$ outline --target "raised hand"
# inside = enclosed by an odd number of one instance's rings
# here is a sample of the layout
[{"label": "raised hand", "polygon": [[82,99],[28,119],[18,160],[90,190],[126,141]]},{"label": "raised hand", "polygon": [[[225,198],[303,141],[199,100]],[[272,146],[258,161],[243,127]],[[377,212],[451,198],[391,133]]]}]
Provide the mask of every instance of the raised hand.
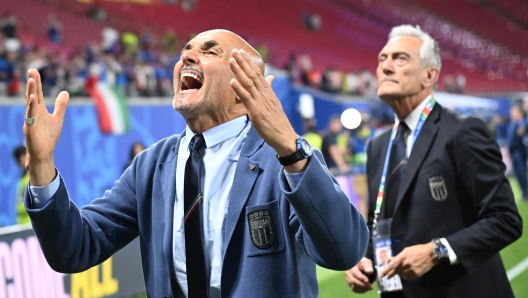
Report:
[{"label": "raised hand", "polygon": [[[254,127],[267,144],[274,148],[279,156],[286,156],[291,154],[296,151],[296,142],[297,136],[286,115],[279,100],[271,87],[274,76],[264,77],[260,69],[252,62],[250,58],[244,50],[232,49],[232,57],[229,61],[231,69],[235,75],[230,83],[232,87],[245,106],[249,117]],[[285,169],[288,171],[294,172],[300,170],[307,164],[305,159]]]},{"label": "raised hand", "polygon": [[27,154],[26,168],[28,171],[30,182],[32,186],[44,186],[49,184],[55,177],[55,168],[53,158],[54,149],[59,140],[69,96],[68,92],[62,91],[57,97],[53,114],[48,113],[44,101],[40,76],[36,69],[30,69],[28,72],[28,79],[26,89],[26,117],[23,127],[26,142]]}]

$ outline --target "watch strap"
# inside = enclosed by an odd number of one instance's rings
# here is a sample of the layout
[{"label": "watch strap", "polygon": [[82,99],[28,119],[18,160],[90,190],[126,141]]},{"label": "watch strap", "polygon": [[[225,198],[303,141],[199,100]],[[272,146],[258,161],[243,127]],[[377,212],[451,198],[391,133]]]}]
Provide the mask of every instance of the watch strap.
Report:
[{"label": "watch strap", "polygon": [[278,154],[277,157],[282,166],[288,166],[293,164],[301,160],[308,158],[311,154],[312,153],[308,153],[304,152],[303,147],[303,141],[307,142],[300,136],[299,135],[296,141],[296,146],[297,150],[291,154],[287,156],[281,157]]},{"label": "watch strap", "polygon": [[284,166],[288,166],[293,164],[303,159],[305,159],[303,152],[299,149],[292,154],[284,157],[279,157],[277,154],[277,157],[280,163]]}]

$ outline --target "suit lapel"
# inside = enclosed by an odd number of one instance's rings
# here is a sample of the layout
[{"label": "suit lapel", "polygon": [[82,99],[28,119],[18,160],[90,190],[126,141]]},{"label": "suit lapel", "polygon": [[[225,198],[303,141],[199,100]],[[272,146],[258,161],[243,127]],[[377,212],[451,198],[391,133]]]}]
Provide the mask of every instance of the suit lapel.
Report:
[{"label": "suit lapel", "polygon": [[230,192],[228,210],[226,221],[225,234],[224,251],[226,250],[242,212],[251,191],[260,171],[259,163],[251,159],[252,155],[261,148],[264,143],[263,139],[258,134],[254,128],[252,127],[249,132],[242,149],[239,160],[237,162],[232,188]]},{"label": "suit lapel", "polygon": [[441,106],[437,103],[436,103],[415,142],[408,160],[399,191],[394,211],[396,211],[405,194],[426,157],[433,143],[439,128],[437,122],[440,117]]},{"label": "suit lapel", "polygon": [[180,144],[181,139],[185,134],[185,130],[179,137],[174,147],[172,148],[174,155],[170,158],[162,163],[158,164],[161,182],[164,202],[164,218],[162,222],[163,228],[163,251],[166,260],[171,260],[166,263],[169,267],[168,269],[171,274],[171,283],[172,291],[175,292],[179,287],[176,282],[176,277],[173,262],[173,237],[174,215],[174,207],[177,199],[176,194],[176,170],[178,153],[178,149]]}]

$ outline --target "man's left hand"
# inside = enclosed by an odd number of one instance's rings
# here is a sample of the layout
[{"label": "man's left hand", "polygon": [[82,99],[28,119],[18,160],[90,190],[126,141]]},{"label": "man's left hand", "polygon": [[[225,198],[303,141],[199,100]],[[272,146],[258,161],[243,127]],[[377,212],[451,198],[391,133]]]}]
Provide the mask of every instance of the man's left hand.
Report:
[{"label": "man's left hand", "polygon": [[386,267],[380,272],[381,277],[386,276],[390,278],[397,274],[402,278],[406,280],[413,280],[427,273],[432,267],[438,263],[438,260],[434,257],[433,250],[434,245],[433,242],[429,242],[429,243],[411,246],[406,248],[396,256],[390,259],[390,261]]},{"label": "man's left hand", "polygon": [[286,156],[291,154],[297,150],[296,145],[297,134],[295,132],[283,110],[281,103],[271,87],[274,76],[269,76],[265,79],[261,71],[255,64],[244,50],[233,49],[232,56],[229,61],[231,69],[235,75],[230,84],[245,106],[249,117],[256,130],[265,141],[276,150],[279,156]]}]

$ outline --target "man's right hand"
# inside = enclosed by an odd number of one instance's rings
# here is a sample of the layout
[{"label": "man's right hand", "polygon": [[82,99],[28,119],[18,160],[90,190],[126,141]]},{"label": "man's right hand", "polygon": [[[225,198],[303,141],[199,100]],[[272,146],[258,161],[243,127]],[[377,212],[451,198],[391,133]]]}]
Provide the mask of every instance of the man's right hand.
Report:
[{"label": "man's right hand", "polygon": [[62,128],[65,113],[69,98],[69,94],[64,91],[58,94],[55,104],[55,108],[53,114],[48,113],[44,101],[40,76],[36,69],[30,69],[28,72],[28,79],[26,89],[26,118],[36,117],[33,124],[28,124],[24,121],[23,131],[25,136],[27,152],[26,168],[32,186],[47,186],[55,177],[55,167],[53,159],[54,148],[58,142]]},{"label": "man's right hand", "polygon": [[349,270],[345,272],[345,278],[349,287],[351,288],[351,290],[357,293],[363,293],[373,289],[372,285],[369,281],[369,278],[366,276],[374,273],[373,264],[371,260],[364,257],[356,266]]}]

